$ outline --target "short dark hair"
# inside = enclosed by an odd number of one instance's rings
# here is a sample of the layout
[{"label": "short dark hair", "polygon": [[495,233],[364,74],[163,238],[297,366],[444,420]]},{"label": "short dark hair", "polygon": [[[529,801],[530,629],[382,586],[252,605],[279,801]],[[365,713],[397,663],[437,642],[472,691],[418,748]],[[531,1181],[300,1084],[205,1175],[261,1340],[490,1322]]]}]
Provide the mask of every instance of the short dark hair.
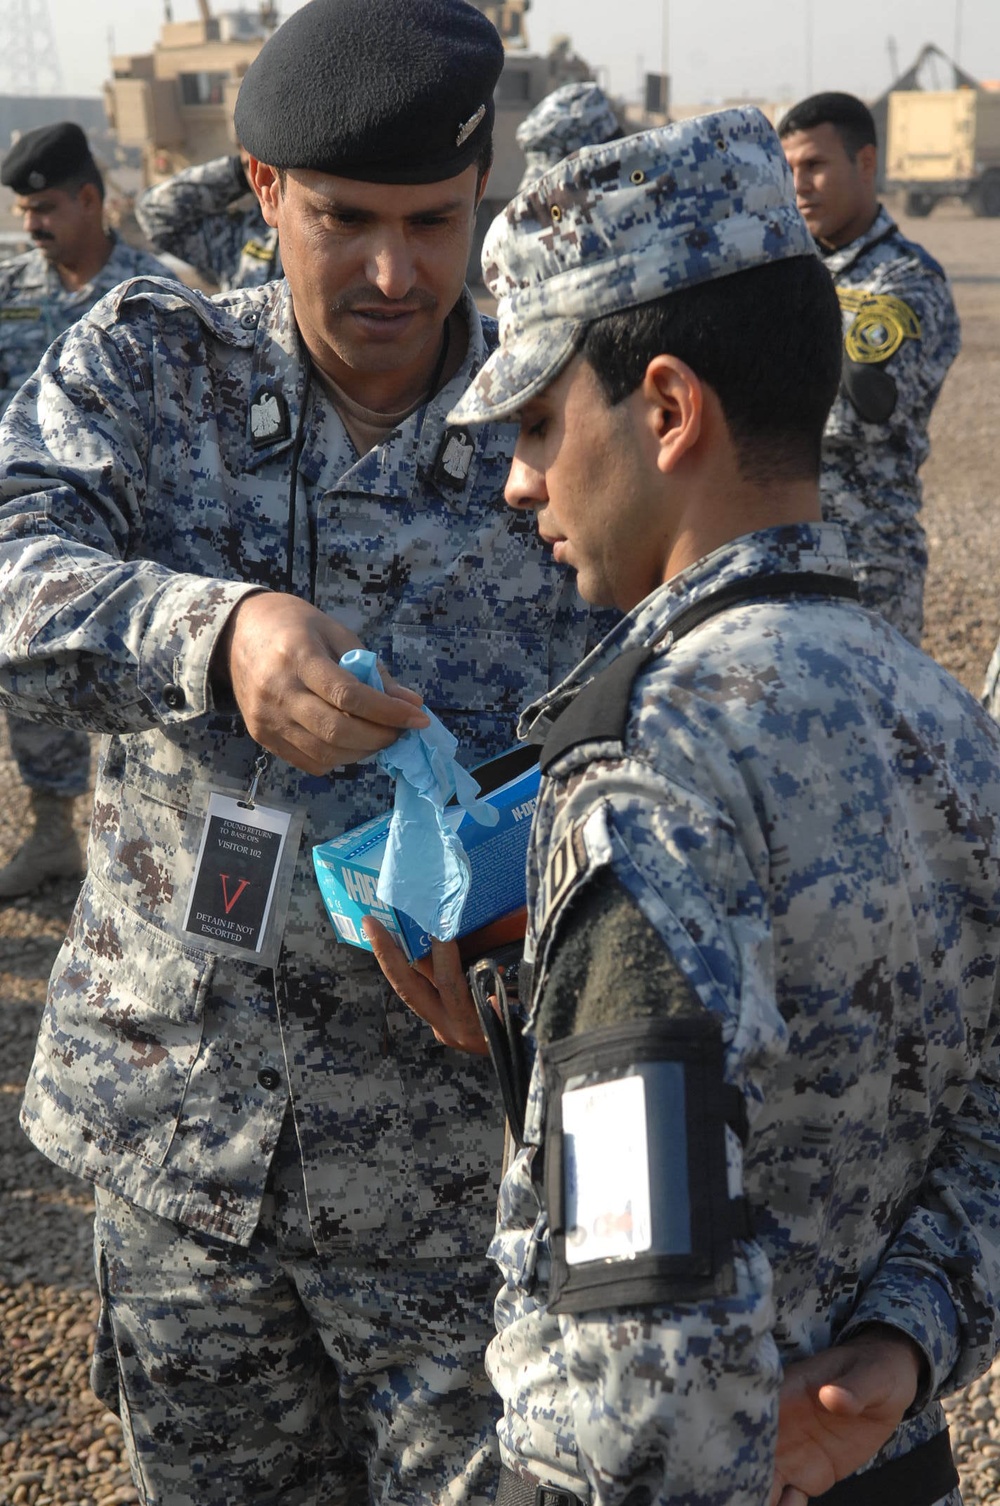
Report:
[{"label": "short dark hair", "polygon": [[778,134],[782,139],[794,132],[811,130],[823,124],[831,124],[836,130],[849,157],[854,161],[859,150],[866,145],[877,146],[876,126],[871,112],[861,99],[847,93],[828,91],[810,96],[795,105],[784,115],[778,127]]},{"label": "short dark hair", "polygon": [[600,318],[587,327],[580,346],[611,406],[620,403],[640,385],[650,362],[659,354],[671,354],[686,363],[717,395],[735,445],[742,477],[756,485],[815,477],[819,472],[822,433],[840,378],[842,334],[841,315],[832,280],[818,256],[801,256],[764,264],[683,289],[637,307]]},{"label": "short dark hair", "polygon": [[90,184],[96,188],[103,204],[105,196],[105,188],[103,178],[96,164],[93,163],[54,186],[75,197],[85,185]]}]

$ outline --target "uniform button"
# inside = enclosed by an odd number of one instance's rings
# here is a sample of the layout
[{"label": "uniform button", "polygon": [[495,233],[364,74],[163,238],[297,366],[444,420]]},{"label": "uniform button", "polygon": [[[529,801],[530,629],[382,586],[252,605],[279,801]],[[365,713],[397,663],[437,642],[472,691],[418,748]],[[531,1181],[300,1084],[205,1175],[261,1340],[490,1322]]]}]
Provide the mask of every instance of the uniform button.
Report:
[{"label": "uniform button", "polygon": [[276,1090],[280,1083],[280,1075],[274,1068],[264,1068],[258,1074],[258,1081],[261,1086],[270,1091]]},{"label": "uniform button", "polygon": [[244,329],[252,329],[258,324],[258,314],[254,312],[247,312],[242,316],[240,321],[241,325]]},{"label": "uniform button", "polygon": [[163,697],[164,701],[169,708],[173,710],[177,710],[183,707],[186,702],[185,692],[180,687],[169,683],[163,690]]}]

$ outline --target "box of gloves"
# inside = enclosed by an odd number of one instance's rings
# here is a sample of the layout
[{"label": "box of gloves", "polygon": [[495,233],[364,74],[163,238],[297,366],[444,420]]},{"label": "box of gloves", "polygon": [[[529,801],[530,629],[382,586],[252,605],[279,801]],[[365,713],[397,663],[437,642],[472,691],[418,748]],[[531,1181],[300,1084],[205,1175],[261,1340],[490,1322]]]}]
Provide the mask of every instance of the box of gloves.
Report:
[{"label": "box of gloves", "polygon": [[[494,824],[484,824],[454,801],[443,809],[444,820],[459,839],[468,860],[471,878],[456,935],[464,953],[471,937],[481,942],[476,955],[524,934],[525,868],[529,832],[539,786],[538,748],[522,744],[472,770],[482,798],[497,814]],[[371,951],[360,925],[366,914],[375,917],[391,932],[410,961],[430,953],[430,934],[401,909],[381,902],[376,893],[393,817],[391,812],[313,847],[314,866],[324,905],[339,941]],[[406,856],[405,835],[401,855]]]}]

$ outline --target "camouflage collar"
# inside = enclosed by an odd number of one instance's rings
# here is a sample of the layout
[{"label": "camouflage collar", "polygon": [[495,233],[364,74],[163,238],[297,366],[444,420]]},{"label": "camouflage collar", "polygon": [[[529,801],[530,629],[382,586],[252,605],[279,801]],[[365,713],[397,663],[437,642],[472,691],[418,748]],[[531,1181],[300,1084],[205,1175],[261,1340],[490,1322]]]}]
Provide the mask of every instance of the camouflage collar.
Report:
[{"label": "camouflage collar", "polygon": [[[467,325],[467,351],[459,371],[430,402],[409,417],[386,443],[361,456],[343,478],[345,487],[355,483],[368,494],[407,499],[430,482],[450,506],[463,512],[475,490],[475,478],[481,456],[490,438],[488,430],[469,431],[468,465],[460,485],[448,485],[437,463],[447,425],[446,414],[489,357],[492,322],[483,320],[467,287],[457,307]],[[279,388],[287,405],[288,421],[271,444],[254,446],[248,423],[245,465],[252,472],[294,444],[306,382],[306,356],[295,320],[291,290],[283,278],[262,290],[267,296],[256,311],[249,407],[259,393]],[[311,470],[307,441],[302,458],[302,473],[307,477]]]},{"label": "camouflage collar", "polygon": [[524,710],[520,720],[517,734],[538,743],[580,690],[622,653],[656,643],[668,634],[670,621],[686,609],[731,582],[754,575],[818,572],[850,579],[852,575],[843,534],[834,524],[802,524],[777,527],[747,534],[720,547],[659,587],[622,618],[605,638],[560,685]]},{"label": "camouflage collar", "polygon": [[824,264],[833,276],[839,275],[870,246],[897,230],[896,224],[880,203],[875,219],[865,232],[849,243],[830,251],[822,251]]}]

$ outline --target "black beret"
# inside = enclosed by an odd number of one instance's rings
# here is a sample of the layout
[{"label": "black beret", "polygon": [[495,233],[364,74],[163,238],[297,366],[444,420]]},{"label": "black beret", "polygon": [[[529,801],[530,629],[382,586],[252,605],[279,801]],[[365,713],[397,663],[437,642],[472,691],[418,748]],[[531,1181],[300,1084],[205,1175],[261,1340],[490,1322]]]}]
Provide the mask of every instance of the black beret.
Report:
[{"label": "black beret", "polygon": [[252,63],[241,84],[235,111],[236,136],[251,155],[273,167],[312,169],[357,180],[391,183],[429,183],[454,177],[477,159],[484,142],[491,138],[494,114],[493,92],[505,58],[499,34],[485,15],[465,0],[312,0],[282,23]]},{"label": "black beret", "polygon": [[86,136],[81,128],[73,122],[61,122],[24,133],[6,155],[0,168],[0,182],[22,196],[54,187],[82,173],[97,171]]}]

